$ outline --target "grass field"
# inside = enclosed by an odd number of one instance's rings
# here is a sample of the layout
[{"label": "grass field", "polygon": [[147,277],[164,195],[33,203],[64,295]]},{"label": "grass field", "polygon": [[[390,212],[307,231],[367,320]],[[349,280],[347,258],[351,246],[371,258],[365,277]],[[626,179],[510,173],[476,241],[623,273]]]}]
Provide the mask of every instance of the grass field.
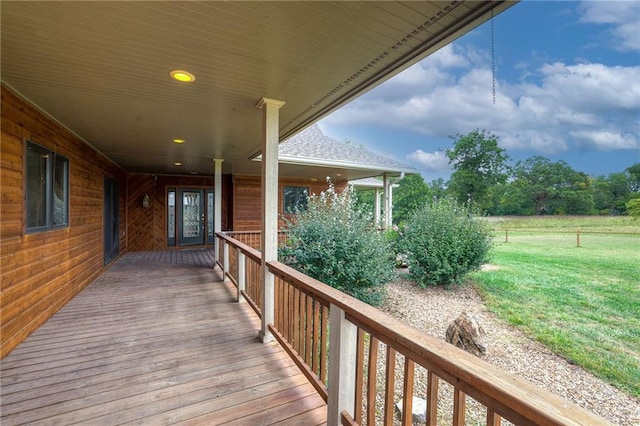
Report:
[{"label": "grass field", "polygon": [[[495,245],[490,260],[498,269],[479,272],[472,275],[487,303],[488,308],[529,335],[544,343],[552,350],[632,395],[640,397],[640,222],[633,222],[627,218],[531,218],[521,220],[507,219],[493,225],[497,228],[509,230],[509,243],[504,243],[504,232],[497,232]],[[581,245],[577,248],[575,230],[581,228]]]}]

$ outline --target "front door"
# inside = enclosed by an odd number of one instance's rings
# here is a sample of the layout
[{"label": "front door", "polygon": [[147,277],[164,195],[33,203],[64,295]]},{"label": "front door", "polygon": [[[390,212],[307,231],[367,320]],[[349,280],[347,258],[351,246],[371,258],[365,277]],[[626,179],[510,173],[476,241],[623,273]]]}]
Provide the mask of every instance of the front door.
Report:
[{"label": "front door", "polygon": [[178,189],[177,194],[177,211],[178,245],[201,245],[205,244],[205,218],[205,202],[203,189]]},{"label": "front door", "polygon": [[115,180],[104,177],[104,184],[103,211],[103,228],[104,250],[104,264],[106,265],[119,255],[119,205],[118,186]]}]

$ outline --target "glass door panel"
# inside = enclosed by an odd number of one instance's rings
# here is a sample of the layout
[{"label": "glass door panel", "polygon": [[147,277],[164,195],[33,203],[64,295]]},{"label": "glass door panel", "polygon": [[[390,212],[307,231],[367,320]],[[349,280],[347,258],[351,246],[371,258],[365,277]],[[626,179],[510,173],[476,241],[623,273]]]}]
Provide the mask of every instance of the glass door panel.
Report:
[{"label": "glass door panel", "polygon": [[168,189],[167,200],[167,246],[176,246],[176,193],[175,189]]},{"label": "glass door panel", "polygon": [[179,231],[179,245],[200,245],[205,243],[205,221],[204,198],[203,190],[184,189],[179,191],[178,201],[180,199],[180,205],[178,221]]},{"label": "glass door panel", "polygon": [[212,190],[207,190],[207,244],[213,244],[214,242],[214,193]]}]

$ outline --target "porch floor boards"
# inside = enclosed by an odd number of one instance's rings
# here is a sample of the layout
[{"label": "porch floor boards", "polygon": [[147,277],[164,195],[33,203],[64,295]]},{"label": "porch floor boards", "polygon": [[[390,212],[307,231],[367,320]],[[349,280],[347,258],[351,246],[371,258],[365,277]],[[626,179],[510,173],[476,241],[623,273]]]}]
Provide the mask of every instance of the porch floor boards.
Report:
[{"label": "porch floor boards", "polygon": [[326,423],[326,405],[294,363],[277,343],[263,344],[257,338],[260,322],[248,305],[234,302],[235,289],[230,283],[222,281],[220,269],[212,269],[213,257],[211,250],[137,252],[126,254],[4,359],[0,365],[1,389],[0,423],[4,426],[23,424],[67,425],[76,423],[101,425],[134,424],[222,424],[255,425],[284,424],[316,425]]}]

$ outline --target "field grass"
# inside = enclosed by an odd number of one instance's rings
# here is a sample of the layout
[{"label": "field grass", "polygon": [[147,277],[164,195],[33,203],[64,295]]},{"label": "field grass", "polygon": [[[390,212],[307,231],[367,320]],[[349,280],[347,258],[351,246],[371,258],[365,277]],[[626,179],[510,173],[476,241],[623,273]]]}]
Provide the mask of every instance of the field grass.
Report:
[{"label": "field grass", "polygon": [[509,216],[505,217],[491,217],[487,218],[495,229],[520,231],[531,230],[539,232],[556,231],[576,232],[578,230],[587,233],[611,233],[640,234],[640,220],[632,218],[628,216],[546,216],[514,217]]},{"label": "field grass", "polygon": [[[604,220],[593,224],[589,229],[600,232],[620,232],[628,235],[597,233],[581,235],[581,247],[576,247],[575,225],[577,218],[572,218],[570,223],[551,218],[538,222],[538,233],[535,220],[528,219],[514,226],[515,219],[510,219],[509,243],[504,243],[504,233],[498,233],[490,262],[498,269],[478,272],[472,275],[487,303],[488,308],[499,316],[548,346],[552,350],[633,396],[640,397],[640,237],[638,224],[626,221],[615,222]],[[516,229],[527,229],[517,233]]]}]

